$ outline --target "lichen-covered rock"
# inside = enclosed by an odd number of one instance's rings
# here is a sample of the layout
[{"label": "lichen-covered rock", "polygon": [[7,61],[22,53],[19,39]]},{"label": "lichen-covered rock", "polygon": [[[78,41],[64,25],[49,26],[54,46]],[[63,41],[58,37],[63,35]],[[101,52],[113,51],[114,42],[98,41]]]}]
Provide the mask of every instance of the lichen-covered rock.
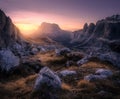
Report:
[{"label": "lichen-covered rock", "polygon": [[63,76],[73,75],[77,74],[76,71],[70,70],[65,70],[61,71],[57,74],[59,75],[65,77]]},{"label": "lichen-covered rock", "polygon": [[4,49],[6,50],[1,50],[0,53],[0,66],[1,70],[9,71],[10,69],[15,67],[18,66],[20,61],[18,57],[13,54],[10,50]]},{"label": "lichen-covered rock", "polygon": [[103,75],[110,76],[114,73],[110,70],[106,69],[98,69],[95,73],[99,75]]},{"label": "lichen-covered rock", "polygon": [[98,55],[96,55],[97,58],[103,61],[107,61],[111,63],[115,66],[120,67],[120,54],[119,53],[111,52],[107,52],[109,53],[102,54],[102,53]]},{"label": "lichen-covered rock", "polygon": [[66,54],[71,52],[72,51],[68,48],[63,48],[59,49],[56,49],[55,52],[57,56],[62,55],[66,55]]},{"label": "lichen-covered rock", "polygon": [[107,69],[99,69],[94,73],[96,74],[90,74],[84,77],[84,80],[91,81],[101,80],[106,79],[114,74],[113,73],[111,70]]},{"label": "lichen-covered rock", "polygon": [[38,91],[48,93],[52,91],[54,92],[60,89],[61,89],[61,81],[59,77],[51,70],[47,67],[45,67],[41,69],[38,75],[38,79],[37,77],[34,88],[34,91]]},{"label": "lichen-covered rock", "polygon": [[89,61],[89,60],[92,56],[92,53],[88,54],[90,55],[87,55],[78,61],[77,62],[78,67],[79,66]]},{"label": "lichen-covered rock", "polygon": [[85,75],[84,80],[91,81],[102,80],[107,78],[107,76],[105,75],[98,75],[90,74],[86,76]]},{"label": "lichen-covered rock", "polygon": [[31,51],[32,54],[35,54],[39,52],[40,51],[36,48],[32,48]]}]

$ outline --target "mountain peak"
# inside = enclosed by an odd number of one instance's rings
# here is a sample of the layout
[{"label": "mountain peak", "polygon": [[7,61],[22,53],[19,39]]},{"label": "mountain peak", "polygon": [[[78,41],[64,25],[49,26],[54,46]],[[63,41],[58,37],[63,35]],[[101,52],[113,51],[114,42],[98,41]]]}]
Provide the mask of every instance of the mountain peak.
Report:
[{"label": "mountain peak", "polygon": [[120,15],[118,14],[114,15],[113,15],[109,17],[106,17],[106,20],[109,21],[120,21]]},{"label": "mountain peak", "polygon": [[52,23],[43,22],[40,27],[40,29],[41,31],[46,33],[50,32],[50,33],[54,31],[60,31],[61,30],[58,24]]}]

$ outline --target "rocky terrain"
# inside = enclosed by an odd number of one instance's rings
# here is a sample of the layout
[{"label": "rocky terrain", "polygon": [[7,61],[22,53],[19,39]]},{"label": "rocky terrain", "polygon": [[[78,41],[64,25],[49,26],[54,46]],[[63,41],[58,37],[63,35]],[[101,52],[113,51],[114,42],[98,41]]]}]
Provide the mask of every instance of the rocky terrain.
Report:
[{"label": "rocky terrain", "polygon": [[120,15],[115,15],[99,21],[96,24],[92,23],[89,26],[86,22],[83,29],[74,32],[72,38],[68,32],[60,29],[58,25],[56,24],[43,23],[41,26],[41,29],[38,29],[37,33],[39,33],[38,39],[36,40],[29,38],[29,40],[23,37],[18,28],[13,24],[11,19],[5,15],[5,13],[0,9],[0,98],[3,99],[102,99],[100,98],[107,99],[119,99],[120,97],[120,49],[120,19]]}]

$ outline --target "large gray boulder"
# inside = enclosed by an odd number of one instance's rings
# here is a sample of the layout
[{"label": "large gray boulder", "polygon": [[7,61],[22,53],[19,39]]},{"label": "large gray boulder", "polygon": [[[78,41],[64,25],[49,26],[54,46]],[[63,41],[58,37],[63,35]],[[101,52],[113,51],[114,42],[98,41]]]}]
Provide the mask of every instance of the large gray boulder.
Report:
[{"label": "large gray boulder", "polygon": [[90,74],[84,77],[84,80],[91,81],[102,80],[106,79],[114,74],[113,73],[111,70],[107,69],[99,69],[94,73],[96,74]]},{"label": "large gray boulder", "polygon": [[34,88],[34,92],[38,92],[38,94],[42,94],[41,93],[45,95],[44,97],[46,98],[47,97],[46,94],[49,95],[51,94],[52,96],[49,97],[54,97],[54,96],[56,92],[57,91],[61,89],[61,81],[59,77],[51,70],[47,67],[43,67],[45,68],[41,69],[38,75],[38,79],[37,77]]},{"label": "large gray boulder", "polygon": [[9,71],[10,69],[15,67],[18,66],[20,61],[18,57],[13,54],[10,50],[6,49],[4,50],[0,50],[0,66],[1,70]]}]

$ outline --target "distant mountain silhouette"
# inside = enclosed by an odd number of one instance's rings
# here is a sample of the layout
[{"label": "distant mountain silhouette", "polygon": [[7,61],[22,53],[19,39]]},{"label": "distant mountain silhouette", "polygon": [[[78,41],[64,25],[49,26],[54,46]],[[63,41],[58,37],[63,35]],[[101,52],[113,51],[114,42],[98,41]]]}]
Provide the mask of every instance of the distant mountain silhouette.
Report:
[{"label": "distant mountain silhouette", "polygon": [[36,32],[36,37],[34,38],[40,38],[38,39],[42,38],[46,38],[45,37],[52,39],[52,40],[60,43],[64,45],[68,45],[69,41],[70,43],[71,37],[71,32],[63,30],[56,24],[52,23],[49,23],[43,22]]}]

